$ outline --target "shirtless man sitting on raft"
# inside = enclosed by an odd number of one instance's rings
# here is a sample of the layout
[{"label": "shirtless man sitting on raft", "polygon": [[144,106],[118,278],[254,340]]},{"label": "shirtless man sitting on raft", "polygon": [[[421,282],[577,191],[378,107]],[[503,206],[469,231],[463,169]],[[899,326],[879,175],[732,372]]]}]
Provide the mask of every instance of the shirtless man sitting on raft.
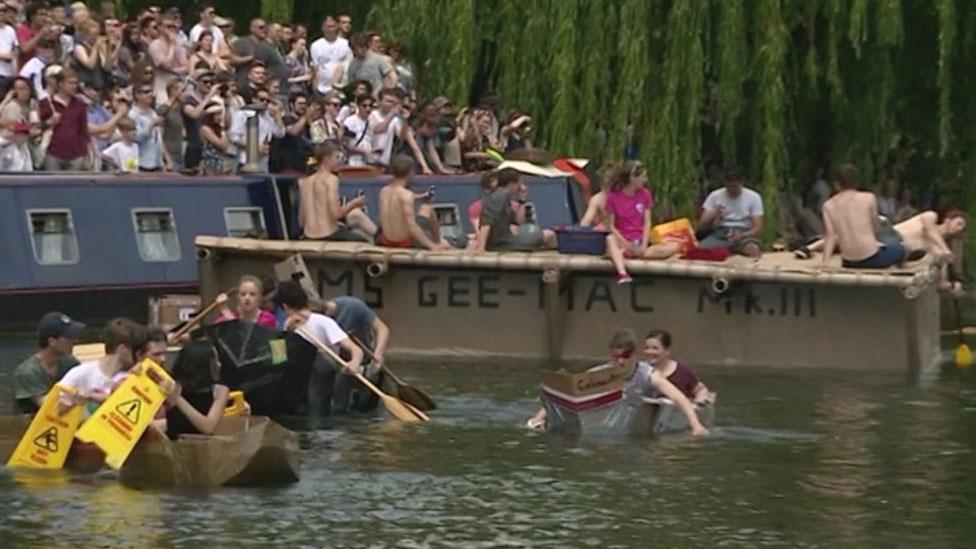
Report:
[{"label": "shirtless man sitting on raft", "polygon": [[430,204],[424,202],[415,213],[416,195],[408,188],[414,169],[414,161],[407,156],[399,155],[392,159],[390,166],[394,178],[380,190],[379,197],[380,232],[376,239],[377,245],[396,248],[425,248],[431,250],[446,250],[452,248],[440,239],[435,216]]}]

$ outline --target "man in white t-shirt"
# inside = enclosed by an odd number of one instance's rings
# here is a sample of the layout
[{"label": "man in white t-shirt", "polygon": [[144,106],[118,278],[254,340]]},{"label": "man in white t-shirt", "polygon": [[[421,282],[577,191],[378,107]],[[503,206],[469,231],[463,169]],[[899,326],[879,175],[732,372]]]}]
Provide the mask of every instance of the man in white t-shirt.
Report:
[{"label": "man in white t-shirt", "polygon": [[110,321],[105,331],[105,356],[99,359],[82,363],[68,371],[59,383],[75,389],[75,395],[62,397],[61,407],[62,413],[75,404],[88,403],[90,412],[111,394],[116,375],[129,370],[135,363],[135,351],[144,345],[148,337],[146,328],[130,320],[123,318],[117,318]]},{"label": "man in white t-shirt", "polygon": [[213,44],[211,49],[213,54],[219,54],[221,45],[224,41],[224,35],[220,28],[214,24],[214,20],[216,13],[212,5],[205,3],[200,7],[199,14],[199,22],[193,26],[189,34],[189,42],[194,45],[199,41],[201,33],[205,31],[211,32],[213,36]]},{"label": "man in white t-shirt", "polygon": [[338,36],[338,24],[332,16],[327,16],[322,25],[323,36],[311,44],[309,52],[315,69],[316,80],[315,88],[319,94],[325,95],[332,90],[336,71],[347,63],[352,57],[352,52],[346,39]]},{"label": "man in white t-shirt", "polygon": [[404,125],[404,121],[401,115],[401,97],[399,88],[384,88],[379,95],[379,109],[374,109],[369,118],[373,136],[373,149],[378,154],[377,163],[385,167],[389,165],[397,138],[402,132]]},{"label": "man in white t-shirt", "polygon": [[371,120],[371,113],[375,105],[375,99],[370,95],[363,95],[356,98],[357,106],[356,114],[343,119],[343,128],[344,142],[348,154],[347,163],[352,166],[360,166],[377,163],[377,159],[374,153],[374,139],[373,124]]},{"label": "man in white t-shirt", "polygon": [[19,43],[14,25],[18,24],[18,6],[11,2],[3,2],[2,7],[2,19],[0,21],[0,55],[0,92],[5,94],[9,87],[12,80],[18,73]]},{"label": "man in white t-shirt", "polygon": [[702,210],[697,227],[697,231],[709,231],[708,236],[699,242],[699,247],[704,248],[725,247],[732,253],[758,258],[761,254],[759,238],[763,227],[763,205],[761,196],[755,191],[744,186],[744,176],[740,170],[733,168],[726,173],[724,187],[711,192],[703,203]]}]

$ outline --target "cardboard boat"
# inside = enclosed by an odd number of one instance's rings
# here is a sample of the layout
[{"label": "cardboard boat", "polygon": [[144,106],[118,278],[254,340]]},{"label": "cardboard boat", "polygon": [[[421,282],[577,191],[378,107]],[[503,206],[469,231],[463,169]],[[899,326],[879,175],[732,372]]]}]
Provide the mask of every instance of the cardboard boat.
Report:
[{"label": "cardboard boat", "polygon": [[214,435],[185,435],[175,441],[154,430],[149,430],[136,446],[120,470],[120,481],[125,485],[136,488],[211,488],[221,486],[264,486],[289,484],[299,480],[299,447],[297,435],[266,417],[224,417]]},{"label": "cardboard boat", "polygon": [[[613,366],[596,370],[574,373],[563,370],[544,372],[540,386],[540,395],[547,412],[546,431],[574,434],[620,434],[644,436],[686,432],[689,428],[686,418],[670,400],[665,398],[642,398],[638,401],[628,399],[623,387],[624,381],[631,373],[626,366]],[[714,405],[696,406],[699,419],[707,428],[714,422]]]},{"label": "cardboard boat", "polygon": [[[100,470],[104,467],[105,454],[97,446],[75,440],[72,444],[64,468],[73,473],[89,474]],[[0,464],[7,463],[31,422],[33,416],[27,415],[8,415],[0,417]]]}]

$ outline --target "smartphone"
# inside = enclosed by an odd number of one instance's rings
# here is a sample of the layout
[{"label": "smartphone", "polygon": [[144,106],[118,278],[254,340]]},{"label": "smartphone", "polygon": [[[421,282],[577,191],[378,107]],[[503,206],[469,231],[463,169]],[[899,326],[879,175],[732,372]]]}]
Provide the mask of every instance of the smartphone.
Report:
[{"label": "smartphone", "polygon": [[433,201],[435,196],[435,185],[429,185],[426,190],[425,195],[425,199],[429,201]]}]

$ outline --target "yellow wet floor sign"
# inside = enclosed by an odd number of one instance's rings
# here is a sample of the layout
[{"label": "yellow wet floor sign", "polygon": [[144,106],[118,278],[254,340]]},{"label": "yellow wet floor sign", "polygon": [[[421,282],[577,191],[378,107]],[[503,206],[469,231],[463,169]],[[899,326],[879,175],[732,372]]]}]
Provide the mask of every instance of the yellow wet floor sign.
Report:
[{"label": "yellow wet floor sign", "polygon": [[164,402],[166,395],[158,383],[171,378],[162,367],[150,358],[146,358],[140,364],[139,372],[129,375],[125,380],[96,410],[74,436],[79,440],[96,444],[106,455],[105,463],[115,469],[119,469],[149,425],[158,410]]},{"label": "yellow wet floor sign", "polygon": [[83,417],[83,406],[74,406],[63,415],[59,415],[59,400],[62,393],[74,393],[71,388],[56,384],[45,397],[39,410],[26,430],[21,440],[7,463],[8,467],[17,467],[47,469],[61,469],[65,463],[74,436]]}]

